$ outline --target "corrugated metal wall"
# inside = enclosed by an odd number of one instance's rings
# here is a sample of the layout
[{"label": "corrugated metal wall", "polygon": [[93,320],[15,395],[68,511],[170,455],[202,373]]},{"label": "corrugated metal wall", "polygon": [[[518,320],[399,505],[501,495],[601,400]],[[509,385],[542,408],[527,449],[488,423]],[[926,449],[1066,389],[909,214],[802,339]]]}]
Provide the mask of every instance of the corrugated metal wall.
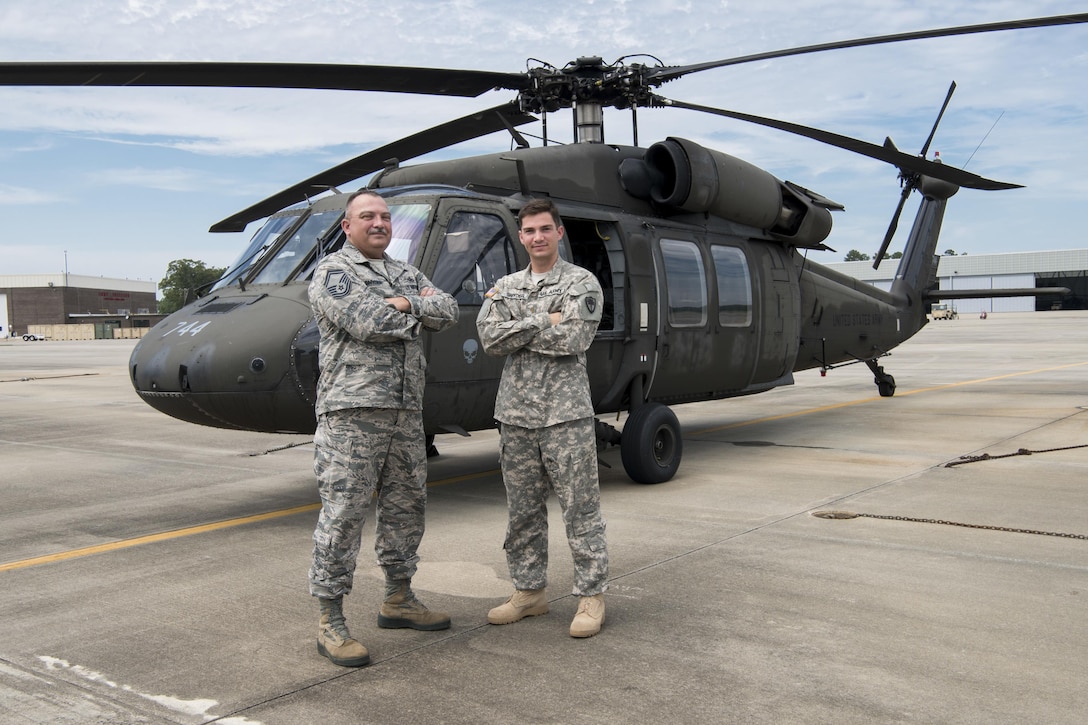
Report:
[{"label": "corrugated metal wall", "polygon": [[[946,290],[1033,288],[1036,287],[1034,273],[1022,273],[1020,274],[985,275],[955,275],[939,278],[940,290]],[[1011,298],[997,298],[954,300],[941,300],[952,306],[960,314],[977,314],[984,311],[990,313],[1035,311],[1035,301],[1033,297],[1015,297]]]}]

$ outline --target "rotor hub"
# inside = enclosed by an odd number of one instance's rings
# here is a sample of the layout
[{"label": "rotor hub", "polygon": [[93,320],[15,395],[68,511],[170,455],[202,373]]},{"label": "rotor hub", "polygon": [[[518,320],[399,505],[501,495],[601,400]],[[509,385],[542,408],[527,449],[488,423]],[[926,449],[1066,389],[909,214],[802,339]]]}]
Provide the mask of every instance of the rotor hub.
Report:
[{"label": "rotor hub", "polygon": [[580,103],[591,103],[620,109],[653,105],[651,87],[661,82],[653,83],[647,77],[645,64],[606,63],[599,56],[585,56],[560,69],[547,65],[528,69],[529,85],[518,94],[519,107],[523,112],[539,114],[570,108]]}]

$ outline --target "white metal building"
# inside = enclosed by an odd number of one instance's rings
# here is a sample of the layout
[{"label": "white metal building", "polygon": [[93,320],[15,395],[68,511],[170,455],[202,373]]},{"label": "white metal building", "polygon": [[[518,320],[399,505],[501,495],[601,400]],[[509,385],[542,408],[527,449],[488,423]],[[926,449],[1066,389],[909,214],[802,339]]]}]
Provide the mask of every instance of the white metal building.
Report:
[{"label": "white metal building", "polygon": [[[946,300],[959,314],[1048,310],[1058,304],[1067,309],[1088,309],[1088,249],[1075,249],[974,255],[942,256],[938,266],[939,290],[960,290],[1053,287],[1068,287],[1072,293],[1061,299],[1053,297],[1022,297]],[[890,288],[899,260],[885,259],[878,270],[873,270],[871,261],[847,262],[824,265],[886,290]]]}]

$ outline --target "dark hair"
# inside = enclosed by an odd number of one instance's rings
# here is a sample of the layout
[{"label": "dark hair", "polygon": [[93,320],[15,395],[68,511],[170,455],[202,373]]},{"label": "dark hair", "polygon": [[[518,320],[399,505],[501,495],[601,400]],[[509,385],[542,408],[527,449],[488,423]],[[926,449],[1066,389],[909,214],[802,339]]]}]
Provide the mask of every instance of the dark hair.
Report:
[{"label": "dark hair", "polygon": [[381,198],[381,195],[371,189],[364,187],[350,194],[347,199],[345,205],[345,209],[348,208],[354,199],[360,196],[367,195],[375,196]]},{"label": "dark hair", "polygon": [[550,213],[557,228],[562,227],[562,221],[557,207],[551,199],[541,198],[537,198],[531,200],[525,204],[519,212],[518,217],[519,229],[523,219],[528,216],[544,213]]}]

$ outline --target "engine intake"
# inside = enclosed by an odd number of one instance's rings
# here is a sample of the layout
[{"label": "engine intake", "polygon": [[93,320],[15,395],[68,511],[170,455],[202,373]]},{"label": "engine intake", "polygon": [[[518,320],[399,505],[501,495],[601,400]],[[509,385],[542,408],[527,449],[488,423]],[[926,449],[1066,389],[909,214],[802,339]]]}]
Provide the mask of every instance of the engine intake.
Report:
[{"label": "engine intake", "polygon": [[800,246],[812,247],[820,245],[830,232],[832,224],[830,209],[842,207],[798,186],[785,183],[763,170],[745,161],[701,146],[688,140],[671,137],[648,148],[642,160],[629,159],[620,164],[620,177],[625,189],[634,196],[650,200],[663,209],[676,212],[707,213],[732,221],[764,230],[772,236]]}]

